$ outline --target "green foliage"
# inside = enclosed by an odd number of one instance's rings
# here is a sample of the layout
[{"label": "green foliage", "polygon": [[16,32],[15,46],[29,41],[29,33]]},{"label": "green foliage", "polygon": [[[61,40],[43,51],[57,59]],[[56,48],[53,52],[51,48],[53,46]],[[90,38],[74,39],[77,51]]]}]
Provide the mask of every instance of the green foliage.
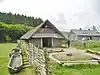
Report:
[{"label": "green foliage", "polygon": [[[100,41],[99,41],[90,40],[86,42],[86,49],[91,49],[95,48],[100,47]],[[82,46],[82,42],[81,41],[77,41],[76,44],[76,48],[84,49]]]},{"label": "green foliage", "polygon": [[8,13],[0,12],[0,21],[5,23],[8,24],[23,24],[31,26],[36,26],[43,22],[44,21],[40,18],[35,18],[31,16],[22,15],[18,14],[13,14],[10,12]]},{"label": "green foliage", "polygon": [[17,38],[18,39],[29,30],[38,25],[42,23],[44,21],[40,18],[35,18],[31,16],[28,16],[28,17],[25,15],[16,14],[12,14],[11,12],[8,13],[0,12],[0,42],[16,42]]},{"label": "green foliage", "polygon": [[11,42],[16,41],[18,39],[24,34],[28,31],[34,28],[32,27],[21,24],[14,24],[16,25],[12,24],[7,24],[0,22],[0,30],[1,28],[4,32],[5,33],[2,33],[6,35],[1,35],[5,37],[5,41],[10,41],[11,39]]},{"label": "green foliage", "polygon": [[10,36],[6,35],[5,40],[8,42],[12,41],[11,40]]}]

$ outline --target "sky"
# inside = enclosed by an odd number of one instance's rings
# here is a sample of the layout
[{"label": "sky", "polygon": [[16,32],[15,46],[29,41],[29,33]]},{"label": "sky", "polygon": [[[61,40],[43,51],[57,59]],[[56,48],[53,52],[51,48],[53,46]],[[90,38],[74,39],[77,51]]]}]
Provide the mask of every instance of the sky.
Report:
[{"label": "sky", "polygon": [[86,29],[91,28],[93,25],[97,27],[98,30],[100,30],[100,0],[0,0],[0,11],[3,12],[7,12],[18,13],[23,14],[29,16],[40,17],[45,21],[47,19],[51,21],[49,22],[51,22],[59,29],[63,31],[64,31],[68,30],[67,31],[71,29],[80,29],[78,28]]}]

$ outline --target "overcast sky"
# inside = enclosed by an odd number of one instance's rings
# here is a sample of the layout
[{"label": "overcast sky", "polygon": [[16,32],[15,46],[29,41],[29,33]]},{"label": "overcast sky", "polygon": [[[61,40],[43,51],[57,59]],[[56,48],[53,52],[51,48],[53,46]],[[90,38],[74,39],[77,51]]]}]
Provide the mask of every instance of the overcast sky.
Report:
[{"label": "overcast sky", "polygon": [[44,21],[47,19],[51,21],[55,26],[61,30],[71,29],[75,28],[74,29],[78,28],[76,29],[82,28],[87,29],[93,26],[93,25],[97,26],[98,29],[100,29],[100,0],[0,0],[0,11],[4,12],[8,12],[24,14],[25,15],[37,17],[41,17]]}]

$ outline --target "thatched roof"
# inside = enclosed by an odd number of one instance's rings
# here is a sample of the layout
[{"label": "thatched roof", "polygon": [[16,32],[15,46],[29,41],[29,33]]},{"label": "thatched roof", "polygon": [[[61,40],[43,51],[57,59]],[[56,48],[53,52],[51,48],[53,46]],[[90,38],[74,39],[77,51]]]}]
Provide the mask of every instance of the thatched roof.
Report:
[{"label": "thatched roof", "polygon": [[92,30],[84,30],[72,29],[71,31],[77,35],[80,36],[100,36],[100,33],[97,32]]},{"label": "thatched roof", "polygon": [[[23,39],[29,39],[33,37],[40,37],[40,35],[36,36],[34,36],[37,31],[44,25],[49,25],[49,27],[51,27],[54,31],[60,35],[59,37],[62,38],[62,37],[67,40],[67,39],[55,26],[48,20],[46,20],[46,21],[42,23],[34,29],[29,31],[20,38]],[[48,37],[46,36],[50,37],[50,35],[46,35],[46,33],[44,37]],[[56,35],[53,34],[52,36],[56,37],[58,35],[54,34]]]}]

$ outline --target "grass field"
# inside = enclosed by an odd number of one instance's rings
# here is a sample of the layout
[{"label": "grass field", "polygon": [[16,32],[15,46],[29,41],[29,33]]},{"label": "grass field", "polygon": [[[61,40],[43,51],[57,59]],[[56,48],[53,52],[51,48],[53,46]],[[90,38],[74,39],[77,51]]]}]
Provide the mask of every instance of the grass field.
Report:
[{"label": "grass field", "polygon": [[[0,75],[10,75],[8,71],[8,66],[7,68],[8,64],[9,58],[9,53],[11,53],[12,49],[16,47],[16,43],[1,43],[0,46]],[[23,69],[20,73],[14,74],[17,75],[36,75],[34,71],[34,68],[30,67],[31,68]]]},{"label": "grass field", "polygon": [[[51,67],[52,75],[100,75],[100,65],[79,65],[77,66],[78,65],[73,66],[69,66],[68,68],[68,66],[64,67],[62,67],[55,63],[50,63]],[[9,53],[11,53],[11,50],[16,47],[16,44],[14,43],[1,43],[0,46],[0,75],[10,75],[8,71],[7,64],[8,66],[9,56],[8,57]],[[16,75],[36,75],[34,71],[34,68],[32,67],[24,69],[19,73],[15,74]]]},{"label": "grass field", "polygon": [[100,65],[91,65],[87,64],[77,65],[67,66],[63,67],[59,65],[56,63],[51,63],[52,67],[51,65],[52,73],[52,75],[100,75]]},{"label": "grass field", "polygon": [[17,46],[16,45],[15,43],[1,43],[0,46],[0,75],[10,75],[8,71],[7,64],[8,66],[9,57],[9,53],[11,53],[12,49]]}]

